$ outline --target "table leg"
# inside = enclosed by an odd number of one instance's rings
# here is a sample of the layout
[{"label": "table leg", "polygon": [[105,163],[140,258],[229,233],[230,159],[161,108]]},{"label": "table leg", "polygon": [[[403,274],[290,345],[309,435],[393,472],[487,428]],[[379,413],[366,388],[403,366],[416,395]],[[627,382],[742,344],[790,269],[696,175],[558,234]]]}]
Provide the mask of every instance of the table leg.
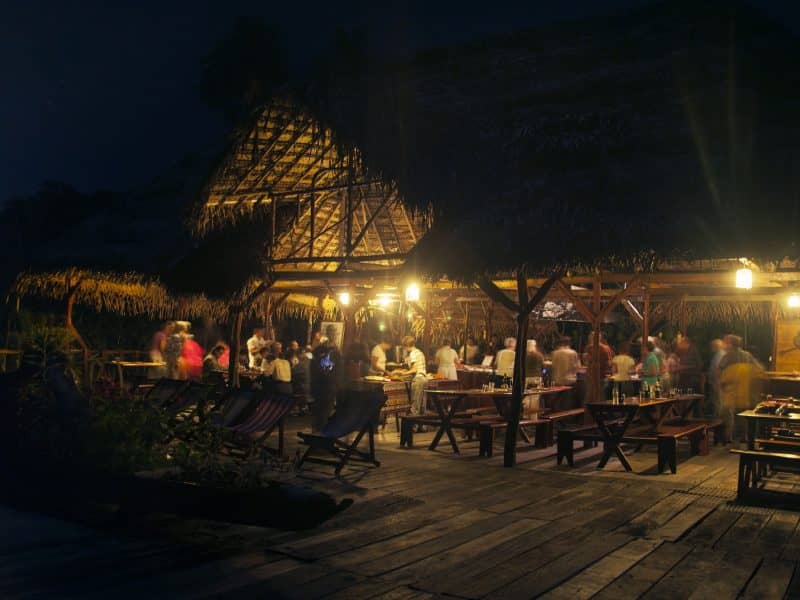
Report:
[{"label": "table leg", "polygon": [[442,436],[446,433],[454,452],[460,453],[457,442],[451,428],[451,421],[455,413],[461,398],[459,397],[453,397],[452,401],[446,413],[441,400],[437,398],[433,400],[441,421],[440,427],[430,445],[428,450],[435,450],[439,443]]},{"label": "table leg", "polygon": [[[747,423],[747,446],[749,450],[755,450],[755,445],[756,433],[757,419],[753,418],[748,418],[750,419],[746,419]],[[729,435],[732,440],[732,432],[730,432]],[[734,419],[736,418],[734,415]]]},{"label": "table leg", "polygon": [[603,454],[596,468],[600,469],[605,467],[612,453],[616,455],[625,470],[629,472],[633,470],[626,456],[620,447],[623,437],[635,415],[635,411],[631,411],[625,417],[622,423],[613,427],[607,423],[601,414],[592,414],[593,417],[603,438]]},{"label": "table leg", "polygon": [[125,397],[125,393],[123,373],[123,369],[121,365],[117,364],[119,380],[120,390],[120,398],[124,398]]}]

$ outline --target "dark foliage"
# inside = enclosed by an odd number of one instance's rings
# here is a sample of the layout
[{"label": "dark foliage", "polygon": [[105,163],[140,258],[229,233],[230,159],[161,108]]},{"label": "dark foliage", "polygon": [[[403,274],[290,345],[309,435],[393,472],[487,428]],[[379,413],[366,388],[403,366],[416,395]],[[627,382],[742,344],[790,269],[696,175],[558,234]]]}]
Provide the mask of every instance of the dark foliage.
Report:
[{"label": "dark foliage", "polygon": [[287,57],[280,31],[257,17],[239,17],[230,33],[215,46],[205,59],[203,76],[200,87],[201,94],[209,106],[220,111],[231,122],[237,123],[253,109],[271,97],[276,87],[286,82],[288,75]]},{"label": "dark foliage", "polygon": [[397,183],[406,203],[419,210],[433,209],[436,229],[417,250],[420,269],[461,278],[526,266],[536,272],[559,266],[649,267],[656,257],[746,256],[770,259],[796,255],[800,150],[796,140],[800,119],[793,100],[800,78],[795,66],[800,54],[798,39],[754,10],[739,4],[670,2],[613,19],[598,19],[489,39],[461,47],[430,52],[409,63],[376,69],[351,54],[354,64],[338,70],[336,79],[321,77],[299,92],[300,101],[333,130],[341,146],[359,148],[367,168]]}]

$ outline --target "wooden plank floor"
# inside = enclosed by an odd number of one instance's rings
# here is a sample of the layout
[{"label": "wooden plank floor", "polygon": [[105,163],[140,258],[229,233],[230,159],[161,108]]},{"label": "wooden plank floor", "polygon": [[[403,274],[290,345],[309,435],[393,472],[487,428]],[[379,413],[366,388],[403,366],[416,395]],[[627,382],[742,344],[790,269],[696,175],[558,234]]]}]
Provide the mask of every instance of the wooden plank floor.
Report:
[{"label": "wooden plank floor", "polygon": [[[553,449],[521,450],[518,468],[503,469],[501,446],[492,459],[477,458],[477,442],[465,442],[458,457],[444,443],[436,453],[426,449],[431,433],[416,436],[414,450],[400,449],[396,433],[386,432],[377,440],[381,468],[349,468],[338,481],[322,466],[280,476],[342,498],[353,498],[353,505],[313,531],[293,532],[156,515],[110,530],[99,531],[41,516],[0,508],[0,597],[181,598],[231,597],[242,598],[418,599],[425,598],[684,598],[786,598],[800,595],[800,512],[740,506],[734,502],[736,462],[723,448],[715,448],[708,457],[689,457],[683,447],[677,474],[655,474],[656,453],[648,449],[631,454],[634,473],[626,473],[615,459],[602,471],[596,471],[597,448],[577,451],[575,468],[556,466]],[[797,484],[787,477],[785,487]]]}]

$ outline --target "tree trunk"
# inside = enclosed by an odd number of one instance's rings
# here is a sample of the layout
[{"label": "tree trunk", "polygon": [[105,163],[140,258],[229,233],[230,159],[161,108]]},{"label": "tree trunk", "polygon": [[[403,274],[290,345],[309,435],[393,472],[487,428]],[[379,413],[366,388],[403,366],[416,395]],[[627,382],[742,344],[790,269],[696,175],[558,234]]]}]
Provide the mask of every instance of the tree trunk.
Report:
[{"label": "tree trunk", "polygon": [[232,312],[230,357],[228,370],[229,376],[229,387],[234,388],[239,388],[240,384],[239,379],[239,371],[238,366],[240,357],[241,343],[241,330],[243,319],[243,311],[237,307]]}]

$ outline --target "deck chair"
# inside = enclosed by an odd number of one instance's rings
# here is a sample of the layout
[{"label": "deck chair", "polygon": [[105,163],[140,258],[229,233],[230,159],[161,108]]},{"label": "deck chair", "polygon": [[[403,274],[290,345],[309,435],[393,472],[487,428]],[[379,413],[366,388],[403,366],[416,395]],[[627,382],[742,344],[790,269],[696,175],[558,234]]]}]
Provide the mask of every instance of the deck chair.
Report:
[{"label": "deck chair", "polygon": [[218,402],[219,408],[216,413],[210,416],[211,422],[225,428],[229,428],[240,423],[250,416],[255,410],[259,401],[265,392],[253,388],[245,389],[240,389],[232,388],[225,395],[222,400]]},{"label": "deck chair", "polygon": [[165,407],[174,402],[179,395],[189,386],[190,382],[185,380],[163,378],[158,380],[154,386],[147,394],[144,399],[153,406],[160,408]]},{"label": "deck chair", "polygon": [[254,410],[242,420],[235,424],[226,426],[228,430],[245,438],[250,444],[256,443],[262,446],[277,426],[278,429],[278,455],[283,457],[284,449],[284,425],[286,417],[294,406],[296,400],[291,396],[267,392],[260,394]]},{"label": "deck chair", "polygon": [[204,416],[207,403],[214,390],[213,385],[192,381],[169,402],[162,407],[172,418],[178,421],[182,421],[196,414],[202,419]]},{"label": "deck chair", "polygon": [[[343,467],[351,460],[357,460],[380,466],[380,462],[375,458],[374,441],[374,434],[378,421],[380,410],[388,398],[381,388],[375,390],[361,390],[357,391],[347,390],[337,395],[337,410],[319,434],[297,432],[302,443],[309,446],[297,465],[299,468],[305,461],[335,465],[335,475],[338,477]],[[365,433],[368,433],[369,449],[368,453],[357,449]],[[357,434],[351,444],[340,439],[353,433]],[[321,457],[315,453],[322,453]]]}]

